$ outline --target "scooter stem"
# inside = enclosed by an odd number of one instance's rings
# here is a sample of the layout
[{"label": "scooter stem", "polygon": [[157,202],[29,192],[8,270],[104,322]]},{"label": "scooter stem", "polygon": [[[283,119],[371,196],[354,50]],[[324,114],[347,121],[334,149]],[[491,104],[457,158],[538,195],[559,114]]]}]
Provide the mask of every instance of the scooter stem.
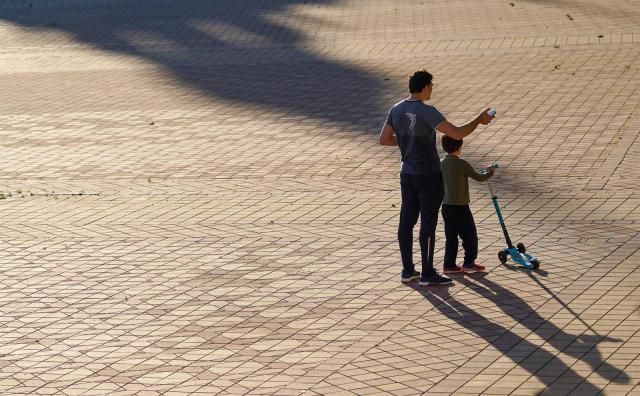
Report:
[{"label": "scooter stem", "polygon": [[492,198],[496,196],[495,195],[493,192],[491,185],[487,179],[487,184],[489,188],[490,193],[492,197]]},{"label": "scooter stem", "polygon": [[497,215],[508,247],[512,249],[513,245],[504,222],[499,205],[497,201],[497,197],[498,196],[494,195],[493,191],[489,182],[487,181],[491,195],[492,195],[492,201]]}]

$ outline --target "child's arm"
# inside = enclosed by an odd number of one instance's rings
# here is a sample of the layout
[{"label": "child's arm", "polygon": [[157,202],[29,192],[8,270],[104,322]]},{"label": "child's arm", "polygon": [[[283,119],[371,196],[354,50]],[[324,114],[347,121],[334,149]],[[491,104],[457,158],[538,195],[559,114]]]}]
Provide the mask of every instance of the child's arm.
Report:
[{"label": "child's arm", "polygon": [[477,172],[468,162],[464,161],[464,170],[465,176],[469,177],[479,182],[483,182],[487,180],[494,175],[494,167],[488,167],[485,171]]}]

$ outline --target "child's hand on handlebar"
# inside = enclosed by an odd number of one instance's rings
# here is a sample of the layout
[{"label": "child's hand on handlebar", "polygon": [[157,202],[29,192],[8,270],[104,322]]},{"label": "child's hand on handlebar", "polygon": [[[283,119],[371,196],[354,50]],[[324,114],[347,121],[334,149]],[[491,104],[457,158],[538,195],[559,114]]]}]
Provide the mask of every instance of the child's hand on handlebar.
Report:
[{"label": "child's hand on handlebar", "polygon": [[486,168],[486,170],[488,174],[493,176],[495,173],[495,165],[488,165]]}]

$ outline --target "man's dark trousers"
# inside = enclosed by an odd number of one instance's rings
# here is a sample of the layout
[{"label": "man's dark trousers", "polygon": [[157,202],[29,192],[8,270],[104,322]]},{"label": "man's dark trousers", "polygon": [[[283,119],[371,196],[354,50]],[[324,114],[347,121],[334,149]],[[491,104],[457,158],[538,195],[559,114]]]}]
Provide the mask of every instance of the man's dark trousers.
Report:
[{"label": "man's dark trousers", "polygon": [[443,179],[441,173],[415,175],[400,173],[402,201],[398,231],[398,239],[404,272],[410,273],[414,268],[412,251],[413,245],[413,229],[419,217],[421,218],[419,241],[420,241],[422,264],[422,272],[425,276],[433,273],[433,259],[435,244],[435,233],[437,225],[439,209],[444,195]]},{"label": "man's dark trousers", "polygon": [[458,235],[462,240],[462,244],[465,251],[464,260],[464,265],[469,266],[473,266],[477,257],[478,249],[478,238],[475,223],[469,205],[442,205],[442,214],[444,221],[445,234],[446,238],[445,247],[444,268],[452,268],[456,266],[456,260],[458,248]]}]

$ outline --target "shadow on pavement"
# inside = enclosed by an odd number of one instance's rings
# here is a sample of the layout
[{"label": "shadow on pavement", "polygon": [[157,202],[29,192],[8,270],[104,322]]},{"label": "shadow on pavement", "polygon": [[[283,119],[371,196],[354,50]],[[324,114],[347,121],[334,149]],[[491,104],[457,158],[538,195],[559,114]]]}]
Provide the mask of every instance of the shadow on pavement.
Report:
[{"label": "shadow on pavement", "polygon": [[[314,17],[307,14],[291,16],[291,10],[297,6],[318,7],[332,4],[335,0],[184,0],[179,2],[166,0],[104,0],[63,2],[34,0],[12,8],[1,9],[0,19],[43,33],[62,32],[69,35],[76,41],[99,49],[142,58],[164,68],[179,82],[214,98],[242,104],[265,106],[276,111],[322,119],[361,128],[364,122],[382,124],[389,103],[377,100],[384,80],[356,66],[324,58],[305,49],[307,38],[302,30],[306,18]],[[372,112],[377,115],[375,121],[368,115]],[[362,95],[363,88],[367,95]]]},{"label": "shadow on pavement", "polygon": [[[494,282],[485,276],[479,278],[477,283],[463,281],[469,288],[489,298],[492,293],[497,305],[501,310],[545,340],[556,349],[577,359],[589,364],[592,370],[608,380],[620,383],[629,383],[629,376],[622,371],[612,366],[604,360],[597,350],[597,343],[602,342],[622,342],[622,340],[606,336],[599,335],[566,304],[544,285],[534,274],[535,272],[528,273],[536,282],[543,289],[562,306],[564,310],[568,311],[594,334],[571,335],[551,322],[544,319],[530,306],[514,293]],[[521,311],[523,314],[514,314]]]},{"label": "shadow on pavement", "polygon": [[[597,395],[602,390],[579,374],[556,356],[554,351],[546,351],[543,346],[532,343],[509,329],[484,317],[449,293],[449,288],[444,287],[434,288],[419,288],[412,284],[411,287],[417,290],[435,307],[445,316],[455,321],[458,325],[471,331],[537,378],[546,388],[541,394],[560,392],[570,393],[572,389],[567,389],[567,384],[575,385],[573,390],[585,395]],[[606,362],[597,350],[598,343],[604,341],[620,341],[606,336],[581,334],[577,335],[569,334],[543,318],[530,306],[516,294],[483,276],[470,276],[471,280],[460,276],[456,281],[477,293],[478,297],[494,301],[496,306],[559,351],[588,364],[594,372],[614,383],[628,383],[630,379],[627,374]],[[561,377],[561,384],[556,382]]]}]

